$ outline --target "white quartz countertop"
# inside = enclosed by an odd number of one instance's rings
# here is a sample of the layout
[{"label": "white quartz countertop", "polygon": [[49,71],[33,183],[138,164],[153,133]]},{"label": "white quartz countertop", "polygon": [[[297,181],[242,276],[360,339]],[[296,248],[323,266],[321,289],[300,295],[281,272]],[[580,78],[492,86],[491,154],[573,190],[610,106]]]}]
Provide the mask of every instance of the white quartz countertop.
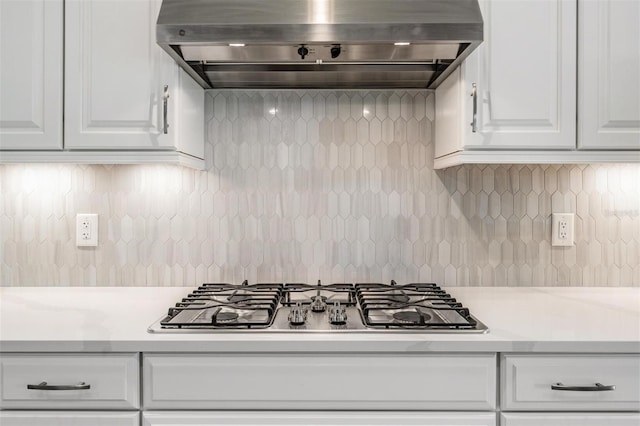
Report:
[{"label": "white quartz countertop", "polygon": [[502,287],[444,288],[470,309],[471,313],[490,328],[488,334],[381,333],[188,333],[180,334],[148,333],[146,329],[192,289],[187,287],[78,288],[26,287],[22,288],[0,288],[0,352],[36,351],[41,352],[137,352],[142,351],[165,352],[294,352],[302,351],[329,352],[591,352],[640,353],[640,288],[604,288],[532,287],[526,288]]}]

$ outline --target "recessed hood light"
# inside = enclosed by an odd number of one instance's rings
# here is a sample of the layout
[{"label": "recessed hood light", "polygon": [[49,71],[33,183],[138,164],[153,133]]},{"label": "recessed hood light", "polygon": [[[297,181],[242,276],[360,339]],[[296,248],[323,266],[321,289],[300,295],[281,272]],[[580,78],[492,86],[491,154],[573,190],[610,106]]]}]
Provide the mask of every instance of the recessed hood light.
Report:
[{"label": "recessed hood light", "polygon": [[229,43],[229,46],[232,47],[244,47],[245,45],[245,43]]},{"label": "recessed hood light", "polygon": [[411,44],[410,42],[395,42],[394,45],[397,46],[407,46]]}]

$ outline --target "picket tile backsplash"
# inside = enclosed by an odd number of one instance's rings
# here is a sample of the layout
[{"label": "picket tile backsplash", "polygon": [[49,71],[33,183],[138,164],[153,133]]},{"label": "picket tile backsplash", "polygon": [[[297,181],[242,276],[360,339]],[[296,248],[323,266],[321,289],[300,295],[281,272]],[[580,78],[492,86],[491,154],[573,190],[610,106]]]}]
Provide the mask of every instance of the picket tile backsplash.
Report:
[{"label": "picket tile backsplash", "polygon": [[[0,165],[0,278],[4,286],[56,285],[61,286],[194,286],[203,282],[277,281],[322,282],[388,281],[394,279],[400,282],[429,281],[445,285],[640,286],[640,166],[634,165],[525,166],[521,165],[468,165],[433,171],[434,95],[427,91],[211,91],[207,93],[206,171],[170,166]],[[576,212],[576,246],[567,248],[550,246],[550,213]],[[74,222],[76,213],[100,214],[99,248],[75,248]]]}]

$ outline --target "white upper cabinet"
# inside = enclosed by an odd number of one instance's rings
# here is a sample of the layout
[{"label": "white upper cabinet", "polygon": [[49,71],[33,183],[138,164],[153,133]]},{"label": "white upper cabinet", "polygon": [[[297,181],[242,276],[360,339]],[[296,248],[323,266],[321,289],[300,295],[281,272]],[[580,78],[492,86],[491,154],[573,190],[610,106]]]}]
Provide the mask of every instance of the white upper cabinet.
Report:
[{"label": "white upper cabinet", "polygon": [[575,1],[559,0],[510,1],[483,1],[486,23],[486,45],[467,67],[465,79],[477,83],[478,108],[477,127],[475,134],[471,126],[467,126],[467,131],[470,136],[466,145],[472,147],[545,149],[571,149],[575,142],[576,5]]},{"label": "white upper cabinet", "polygon": [[636,0],[592,0],[581,2],[579,10],[579,42],[578,147],[582,149],[640,149],[640,2]]},{"label": "white upper cabinet", "polygon": [[462,150],[476,149],[572,149],[575,145],[576,2],[569,0],[530,0],[480,1],[485,26],[484,42],[463,64],[459,72],[452,75],[436,92],[437,113],[448,112],[440,121],[441,115],[437,115],[436,138],[436,158]]},{"label": "white upper cabinet", "polygon": [[[155,25],[161,2],[157,0],[136,1],[124,0],[66,0],[65,69],[65,147],[69,149],[96,149],[101,150],[134,149],[164,149],[181,151],[185,147],[179,131],[176,105],[193,92],[182,91],[178,68],[174,61],[155,43]],[[186,152],[196,156],[202,156],[202,152]],[[203,92],[200,88],[200,99],[204,103]],[[202,135],[198,143],[203,146]]]},{"label": "white upper cabinet", "polygon": [[[474,133],[471,116],[465,132],[464,147],[552,149],[573,148],[575,141],[576,1],[556,0],[510,0],[506,1],[482,1],[481,5],[485,22],[485,41],[463,69],[463,91],[472,92],[472,84],[476,84],[477,107],[476,128]],[[465,100],[467,107],[465,111],[473,112],[473,97],[468,95]]]},{"label": "white upper cabinet", "polygon": [[[118,149],[171,148],[172,142],[168,132],[164,133],[163,121],[164,116],[163,105],[164,85],[169,85],[168,90],[174,90],[174,62],[155,43],[155,23],[159,6],[158,1],[102,0],[67,0],[66,8],[65,63],[65,147],[72,149]],[[168,102],[175,101],[169,97]]]},{"label": "white upper cabinet", "polygon": [[1,0],[0,5],[0,149],[23,150],[51,150],[62,149],[62,84],[63,62],[63,0]]},{"label": "white upper cabinet", "polygon": [[[480,0],[485,27],[484,42],[436,91],[435,169],[466,163],[575,163],[640,161],[640,151],[640,3],[636,0]],[[575,89],[578,80],[580,93]]]},{"label": "white upper cabinet", "polygon": [[[103,164],[172,163],[198,168],[204,168],[204,92],[155,42],[155,27],[161,0],[64,0],[55,0],[0,0],[2,62],[0,68],[2,87],[2,108],[0,112],[1,162],[62,162]],[[64,79],[64,107],[62,94]],[[62,113],[64,108],[64,135]]]}]

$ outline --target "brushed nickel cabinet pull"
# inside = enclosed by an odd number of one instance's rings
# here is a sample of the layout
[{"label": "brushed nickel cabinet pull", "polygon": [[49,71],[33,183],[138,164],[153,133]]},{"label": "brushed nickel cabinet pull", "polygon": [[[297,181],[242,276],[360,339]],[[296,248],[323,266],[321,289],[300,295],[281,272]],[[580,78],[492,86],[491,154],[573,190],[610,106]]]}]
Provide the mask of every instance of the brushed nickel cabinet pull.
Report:
[{"label": "brushed nickel cabinet pull", "polygon": [[164,86],[163,105],[163,132],[164,134],[168,134],[168,130],[169,126],[168,121],[168,100],[170,96],[168,88],[168,84]]},{"label": "brushed nickel cabinet pull", "polygon": [[475,133],[477,132],[477,87],[476,83],[472,83],[472,89],[471,96],[473,99],[473,106],[472,121],[470,124],[472,128],[472,132]]},{"label": "brushed nickel cabinet pull", "polygon": [[28,384],[26,389],[35,390],[86,390],[90,389],[90,385],[83,382],[73,385],[50,385],[46,382],[42,382],[36,385]]},{"label": "brushed nickel cabinet pull", "polygon": [[551,385],[551,390],[566,391],[611,391],[615,390],[615,385],[602,385],[601,383],[597,383],[593,386],[571,386],[565,385],[559,382]]}]

